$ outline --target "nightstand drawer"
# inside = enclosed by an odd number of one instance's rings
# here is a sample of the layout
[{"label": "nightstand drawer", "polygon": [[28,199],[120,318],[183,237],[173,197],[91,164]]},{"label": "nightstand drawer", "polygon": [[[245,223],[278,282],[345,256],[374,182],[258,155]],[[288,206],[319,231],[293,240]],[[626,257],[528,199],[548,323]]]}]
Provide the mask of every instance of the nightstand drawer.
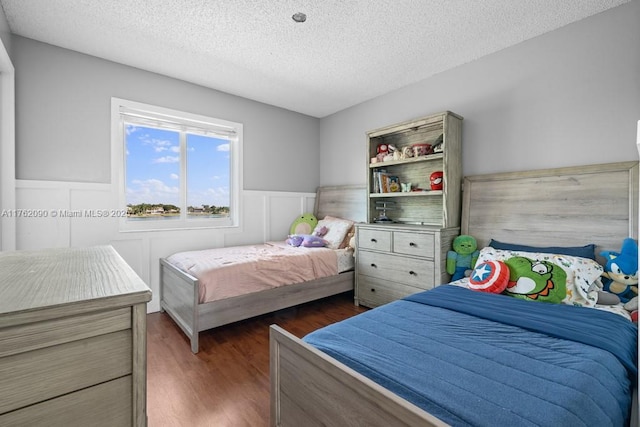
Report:
[{"label": "nightstand drawer", "polygon": [[400,284],[373,277],[363,276],[358,277],[357,291],[358,303],[369,307],[373,307],[388,303],[414,293],[424,291],[424,289],[414,287]]},{"label": "nightstand drawer", "polygon": [[435,253],[435,238],[433,234],[428,234],[404,232],[393,232],[393,252],[398,253],[423,257],[433,258]]},{"label": "nightstand drawer", "polygon": [[357,261],[357,271],[359,275],[365,275],[402,283],[423,289],[430,289],[435,285],[434,280],[434,265],[432,261],[417,258],[365,251],[359,251]]},{"label": "nightstand drawer", "polygon": [[369,249],[389,252],[391,249],[391,238],[392,234],[390,231],[378,230],[364,229],[358,228],[357,235],[357,247],[361,249]]}]

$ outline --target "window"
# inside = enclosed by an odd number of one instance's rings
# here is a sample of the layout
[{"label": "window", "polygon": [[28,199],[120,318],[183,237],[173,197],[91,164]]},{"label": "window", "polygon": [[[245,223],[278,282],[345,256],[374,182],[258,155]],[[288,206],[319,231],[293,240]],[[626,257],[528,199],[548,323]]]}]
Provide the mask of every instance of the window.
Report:
[{"label": "window", "polygon": [[114,150],[114,170],[119,178],[120,208],[126,213],[121,220],[121,230],[149,230],[179,228],[228,227],[238,226],[241,180],[240,170],[242,139],[242,124],[182,112],[120,99],[112,98],[112,127]]}]

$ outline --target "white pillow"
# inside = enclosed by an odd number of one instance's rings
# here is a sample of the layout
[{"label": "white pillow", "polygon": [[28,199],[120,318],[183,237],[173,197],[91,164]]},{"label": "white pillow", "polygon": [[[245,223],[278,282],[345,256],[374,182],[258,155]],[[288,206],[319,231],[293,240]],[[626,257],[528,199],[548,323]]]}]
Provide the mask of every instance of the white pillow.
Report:
[{"label": "white pillow", "polygon": [[320,236],[328,243],[326,247],[333,249],[339,249],[348,233],[354,225],[353,221],[345,219],[328,216],[325,216],[325,218],[319,221],[314,230],[313,234],[316,234],[322,227],[326,227],[327,231],[326,234]]},{"label": "white pillow", "polygon": [[[476,265],[490,260],[499,261],[507,261],[514,257],[523,257],[535,262],[540,261],[549,262],[558,266],[566,273],[565,292],[562,302],[565,304],[592,307],[597,303],[597,287],[595,283],[602,273],[603,269],[596,261],[586,258],[550,253],[495,249],[491,247],[485,247],[480,252]],[[555,292],[561,291],[559,287]]]}]

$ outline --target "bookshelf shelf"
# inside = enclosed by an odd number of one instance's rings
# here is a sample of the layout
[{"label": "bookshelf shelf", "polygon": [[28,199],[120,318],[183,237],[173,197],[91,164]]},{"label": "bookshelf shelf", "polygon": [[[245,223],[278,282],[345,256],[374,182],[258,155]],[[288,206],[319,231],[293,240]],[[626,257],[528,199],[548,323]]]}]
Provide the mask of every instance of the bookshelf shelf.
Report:
[{"label": "bookshelf shelf", "polygon": [[383,162],[375,163],[370,163],[369,167],[372,169],[383,168],[390,166],[398,165],[409,164],[420,162],[431,161],[441,161],[444,157],[443,153],[435,154],[402,160],[392,160]]},{"label": "bookshelf shelf", "polygon": [[[378,216],[374,204],[381,199],[394,199],[396,208],[389,215],[392,221],[419,224],[424,224],[440,227],[458,227],[460,223],[462,172],[461,151],[462,117],[449,111],[440,113],[396,124],[367,132],[367,156],[369,197],[368,208],[368,223],[374,222]],[[419,144],[428,144],[433,146],[436,141],[442,141],[438,152],[420,156],[372,163],[371,159],[376,157],[379,145],[393,146],[400,152],[406,151],[413,153],[413,147]],[[443,172],[443,190],[423,191],[395,191],[407,187],[427,190],[431,189],[430,176],[435,172]]]},{"label": "bookshelf shelf", "polygon": [[444,191],[436,190],[432,190],[430,191],[423,191],[401,192],[397,192],[375,193],[371,193],[369,196],[372,198],[385,198],[389,197],[393,198],[402,197],[427,197],[442,196]]}]

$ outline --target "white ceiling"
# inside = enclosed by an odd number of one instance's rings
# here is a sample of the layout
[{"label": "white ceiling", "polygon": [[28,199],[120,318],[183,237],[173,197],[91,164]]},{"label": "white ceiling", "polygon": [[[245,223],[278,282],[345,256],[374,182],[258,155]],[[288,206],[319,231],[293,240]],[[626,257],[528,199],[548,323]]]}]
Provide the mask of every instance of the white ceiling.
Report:
[{"label": "white ceiling", "polygon": [[[179,79],[316,117],[322,117],[370,99],[624,3],[630,0],[0,0],[12,32],[21,36]],[[306,23],[295,23],[291,17],[296,12],[307,13]]]}]

